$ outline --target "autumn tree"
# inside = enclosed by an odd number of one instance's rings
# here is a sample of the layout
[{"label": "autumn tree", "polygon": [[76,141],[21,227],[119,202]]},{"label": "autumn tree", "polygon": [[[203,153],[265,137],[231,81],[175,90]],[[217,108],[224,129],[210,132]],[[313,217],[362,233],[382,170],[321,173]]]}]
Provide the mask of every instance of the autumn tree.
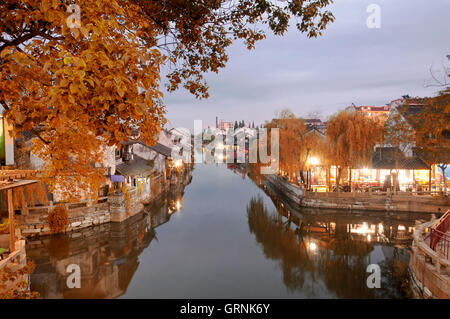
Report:
[{"label": "autumn tree", "polygon": [[159,50],[145,47],[140,38],[155,35],[139,29],[139,24],[145,24],[138,6],[130,4],[124,8],[122,1],[110,1],[105,5],[99,1],[84,1],[80,28],[70,28],[71,24],[67,23],[67,1],[17,1],[7,0],[0,3],[1,36],[0,41],[0,101],[7,117],[14,125],[16,132],[31,131],[37,136],[34,151],[44,162],[45,180],[53,190],[55,184],[68,191],[65,195],[79,194],[83,189],[95,196],[104,172],[94,163],[102,163],[104,145],[117,145],[129,135],[132,129],[138,127],[145,128],[144,138],[149,144],[163,122],[164,109],[160,100],[159,81],[160,66],[164,59]]},{"label": "autumn tree", "polygon": [[207,85],[202,78],[205,72],[218,72],[228,61],[227,49],[236,39],[241,39],[249,49],[254,48],[256,41],[263,39],[267,29],[278,35],[284,34],[291,19],[296,19],[298,30],[310,37],[317,37],[334,18],[326,8],[332,0],[279,2],[264,0],[251,1],[207,0],[174,0],[158,1],[136,0],[87,0],[80,2],[78,7],[68,0],[5,0],[0,2],[0,101],[6,117],[12,122],[16,133],[27,131],[33,132],[37,136],[34,151],[45,161],[44,176],[52,189],[56,184],[69,189],[67,196],[81,190],[95,192],[102,179],[103,170],[95,163],[101,163],[106,146],[117,146],[128,137],[133,129],[139,128],[145,143],[152,144],[165,121],[165,109],[162,100],[160,72],[164,65],[169,70],[167,88],[171,92],[181,85],[199,98],[208,98]]},{"label": "autumn tree", "polygon": [[3,267],[0,271],[0,299],[35,299],[40,296],[38,292],[32,291],[29,289],[27,280],[25,278],[30,275],[33,271],[35,267],[34,263],[28,262],[26,265],[17,267],[13,269],[7,266]]},{"label": "autumn tree", "polygon": [[370,164],[376,143],[381,142],[383,129],[381,123],[371,118],[360,112],[353,112],[341,111],[330,118],[327,123],[327,130],[326,135],[329,153],[330,162],[338,167],[338,173],[336,177],[336,182],[338,190],[343,169],[349,169],[349,174],[350,178],[349,183],[351,188],[352,180],[351,182],[352,169]]},{"label": "autumn tree", "polygon": [[[317,135],[307,130],[303,119],[295,117],[290,109],[284,109],[276,114],[276,118],[264,125],[268,130],[269,135],[272,128],[279,128],[279,167],[282,172],[286,173],[291,181],[297,180],[293,178],[299,174],[302,183],[307,183],[305,178],[303,172],[309,169],[309,163],[308,159],[315,156],[323,158],[323,153],[325,152],[324,141]],[[268,138],[269,142],[272,139]]]},{"label": "autumn tree", "polygon": [[406,104],[398,106],[390,112],[390,114],[384,125],[383,132],[383,141],[384,145],[390,147],[389,151],[384,152],[384,159],[394,164],[396,173],[392,175],[392,170],[390,170],[391,182],[394,186],[394,190],[397,190],[397,186],[398,181],[397,179],[399,167],[399,162],[404,158],[404,154],[410,151],[415,139],[415,131],[409,120],[405,116],[410,104],[406,98],[405,100]]},{"label": "autumn tree", "polygon": [[442,171],[444,186],[444,192],[446,192],[446,171],[448,163],[450,163],[450,90],[444,90],[435,97],[427,99],[422,110],[412,119],[415,129],[415,144],[416,150],[425,161],[430,165],[436,164]]},{"label": "autumn tree", "polygon": [[[328,150],[325,136],[319,132],[313,129],[307,130],[301,136],[299,148],[301,153],[300,158],[300,172],[302,180],[305,184],[310,182],[306,181],[303,175],[303,171],[310,170],[313,166],[311,163],[311,158],[316,158],[320,161],[320,165],[328,167],[329,163],[329,160],[327,156]],[[310,174],[308,178],[311,178]]]},{"label": "autumn tree", "polygon": [[[296,118],[290,110],[286,109],[280,112],[275,119],[265,125],[269,135],[268,140],[270,144],[271,139],[270,137],[271,129],[275,128],[279,128],[279,168],[283,173],[287,174],[290,180],[294,180],[294,175],[298,172],[301,167],[301,159],[302,151],[299,146],[300,146],[301,138],[306,129],[302,119]],[[268,149],[271,149],[269,144]]]}]

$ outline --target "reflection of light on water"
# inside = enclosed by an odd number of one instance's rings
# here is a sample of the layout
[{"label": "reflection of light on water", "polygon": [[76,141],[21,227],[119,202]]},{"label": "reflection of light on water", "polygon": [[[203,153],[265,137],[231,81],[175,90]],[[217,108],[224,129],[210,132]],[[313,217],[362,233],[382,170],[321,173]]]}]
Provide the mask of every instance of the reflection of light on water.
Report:
[{"label": "reflection of light on water", "polygon": [[181,203],[180,200],[177,200],[176,205],[177,210],[180,210],[182,206],[181,207]]},{"label": "reflection of light on water", "polygon": [[382,223],[381,222],[378,226],[380,234],[381,233],[382,233],[384,228]]},{"label": "reflection of light on water", "polygon": [[370,241],[371,241],[371,237],[370,233],[367,237],[367,240]]},{"label": "reflection of light on water", "polygon": [[361,225],[359,225],[355,228],[351,228],[350,231],[352,233],[363,234],[367,234],[369,233],[374,234],[375,232],[375,225],[373,225],[369,228],[366,222],[365,222]]}]

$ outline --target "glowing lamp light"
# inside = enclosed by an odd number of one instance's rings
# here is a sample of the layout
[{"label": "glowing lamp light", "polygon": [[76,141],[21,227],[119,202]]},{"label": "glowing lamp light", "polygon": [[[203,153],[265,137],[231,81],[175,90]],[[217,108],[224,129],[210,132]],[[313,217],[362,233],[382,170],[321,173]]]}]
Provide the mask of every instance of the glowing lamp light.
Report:
[{"label": "glowing lamp light", "polygon": [[315,251],[317,249],[317,245],[313,242],[309,245],[310,250]]},{"label": "glowing lamp light", "polygon": [[320,162],[318,158],[316,157],[311,157],[309,160],[310,165],[318,165]]},{"label": "glowing lamp light", "polygon": [[182,206],[180,200],[177,200],[176,205],[177,210],[180,210]]},{"label": "glowing lamp light", "polygon": [[174,163],[174,166],[178,168],[182,166],[182,161],[180,158],[178,161],[177,159]]}]

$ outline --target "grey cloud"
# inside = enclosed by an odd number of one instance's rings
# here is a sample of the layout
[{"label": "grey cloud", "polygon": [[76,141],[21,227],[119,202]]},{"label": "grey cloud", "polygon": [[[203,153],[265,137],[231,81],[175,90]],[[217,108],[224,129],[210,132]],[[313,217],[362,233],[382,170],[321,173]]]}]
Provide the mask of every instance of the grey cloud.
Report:
[{"label": "grey cloud", "polygon": [[[434,62],[437,66],[450,52],[449,34],[450,24],[448,17],[450,6],[448,1],[423,1],[415,0],[405,1],[395,0],[374,1],[347,0],[338,2],[331,8],[336,17],[335,23],[330,26],[323,37],[316,39],[307,39],[293,28],[284,38],[269,35],[267,39],[257,44],[256,51],[248,51],[240,44],[233,45],[229,52],[230,60],[226,68],[218,74],[207,74],[211,97],[207,100],[198,101],[183,90],[166,95],[165,102],[168,108],[168,118],[173,126],[193,127],[193,119],[201,119],[210,125],[214,124],[215,116],[229,120],[245,120],[260,123],[273,117],[274,112],[284,107],[289,107],[299,116],[314,111],[320,111],[326,116],[351,104],[382,105],[404,94],[427,96],[436,93],[436,88],[425,88],[424,83],[429,77],[429,68]],[[381,6],[381,29],[368,29],[366,25],[367,14],[366,9],[372,2]]]}]

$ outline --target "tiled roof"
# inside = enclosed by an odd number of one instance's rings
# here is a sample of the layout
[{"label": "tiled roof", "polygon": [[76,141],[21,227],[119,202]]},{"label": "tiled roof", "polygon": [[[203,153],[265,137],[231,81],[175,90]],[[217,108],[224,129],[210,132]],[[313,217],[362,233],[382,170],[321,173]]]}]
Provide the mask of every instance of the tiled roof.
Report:
[{"label": "tiled roof", "polygon": [[355,106],[355,109],[359,111],[363,111],[380,112],[387,112],[389,111],[389,107],[387,106]]},{"label": "tiled roof", "polygon": [[386,147],[382,148],[378,148],[373,157],[372,162],[372,167],[375,169],[405,169],[412,170],[425,169],[429,169],[429,166],[420,158],[416,156],[412,157],[405,157],[403,153],[397,148],[391,147]]},{"label": "tiled roof", "polygon": [[127,161],[120,164],[116,166],[116,170],[121,174],[125,176],[139,176],[144,177],[149,176],[152,174],[154,166],[147,160],[135,154],[133,156],[133,160]]},{"label": "tiled roof", "polygon": [[304,122],[308,124],[317,123],[321,123],[323,122],[319,119],[304,119]]},{"label": "tiled roof", "polygon": [[[166,157],[170,157],[172,152],[172,149],[158,142],[156,144],[149,147],[152,150]],[[122,141],[122,145],[127,145],[140,144],[148,147],[145,143],[144,141],[140,140],[140,141],[132,139],[127,140],[129,141],[123,142]]]},{"label": "tiled roof", "polygon": [[168,147],[158,142],[154,145],[149,148],[160,154],[166,157],[171,157],[172,149]]}]

